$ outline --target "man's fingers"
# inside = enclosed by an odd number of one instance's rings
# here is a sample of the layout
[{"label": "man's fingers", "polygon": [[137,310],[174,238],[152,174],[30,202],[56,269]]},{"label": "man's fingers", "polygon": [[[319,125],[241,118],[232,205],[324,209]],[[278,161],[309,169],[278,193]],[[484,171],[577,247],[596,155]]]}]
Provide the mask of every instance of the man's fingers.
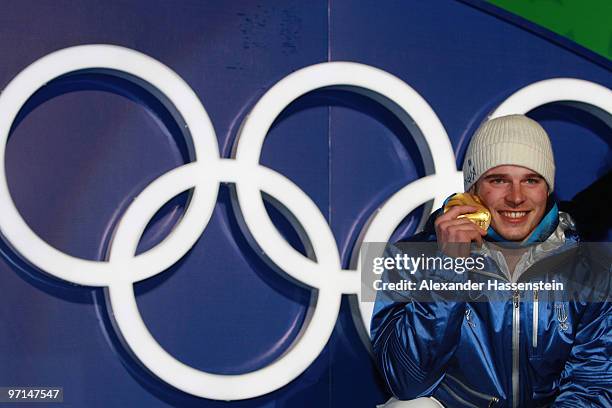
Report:
[{"label": "man's fingers", "polygon": [[459,206],[455,206],[450,209],[439,218],[448,218],[453,219],[458,217],[459,215],[473,213],[477,211],[478,209],[477,207],[465,205],[461,205]]},{"label": "man's fingers", "polygon": [[449,230],[448,238],[447,242],[452,243],[468,243],[472,241],[482,244],[482,237],[480,233],[477,228],[473,228],[467,225],[465,226],[457,226],[450,231]]},{"label": "man's fingers", "polygon": [[444,230],[456,225],[473,225],[478,232],[483,236],[487,235],[487,230],[483,229],[474,222],[466,218],[460,218],[442,222],[437,226],[439,230]]},{"label": "man's fingers", "polygon": [[435,225],[448,221],[456,219],[460,215],[475,212],[478,208],[471,206],[456,206],[451,208],[448,212],[444,213],[437,217],[435,221]]},{"label": "man's fingers", "polygon": [[467,218],[456,218],[461,215],[475,212],[479,208],[472,206],[462,205],[453,207],[448,211],[436,219],[435,224],[436,233],[439,244],[444,251],[457,254],[469,254],[469,244],[474,241],[479,247],[482,246],[483,241],[482,237],[486,235],[487,231],[482,229],[476,224]]},{"label": "man's fingers", "polygon": [[468,225],[473,224],[471,225],[477,226],[473,222],[466,218],[455,218],[457,219],[453,219],[441,222],[438,226],[441,229],[446,229],[453,226],[458,225]]},{"label": "man's fingers", "polygon": [[480,233],[479,227],[467,218],[463,218],[459,219],[454,219],[446,221],[441,223],[436,226],[436,231],[443,239],[451,233],[453,229],[461,227],[477,230]]}]

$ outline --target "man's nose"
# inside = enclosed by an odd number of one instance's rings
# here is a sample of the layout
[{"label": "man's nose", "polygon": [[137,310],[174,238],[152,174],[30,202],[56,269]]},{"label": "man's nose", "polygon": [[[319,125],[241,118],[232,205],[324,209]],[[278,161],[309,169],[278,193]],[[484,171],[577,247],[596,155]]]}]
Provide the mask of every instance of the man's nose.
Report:
[{"label": "man's nose", "polygon": [[521,184],[519,183],[512,183],[510,190],[507,195],[506,199],[509,203],[510,204],[517,206],[521,204],[525,201],[525,197],[523,193]]}]

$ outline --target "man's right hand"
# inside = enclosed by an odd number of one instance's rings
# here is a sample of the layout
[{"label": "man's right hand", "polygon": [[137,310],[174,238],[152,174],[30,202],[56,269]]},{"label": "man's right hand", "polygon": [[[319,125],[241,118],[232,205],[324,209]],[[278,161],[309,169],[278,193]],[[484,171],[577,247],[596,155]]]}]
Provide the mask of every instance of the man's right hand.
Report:
[{"label": "man's right hand", "polygon": [[435,227],[438,245],[442,252],[449,256],[456,257],[467,257],[470,253],[470,245],[473,241],[480,247],[482,244],[482,237],[486,235],[487,231],[482,229],[467,218],[456,218],[461,215],[476,212],[478,209],[472,206],[454,206],[449,211],[438,217],[435,221]]}]

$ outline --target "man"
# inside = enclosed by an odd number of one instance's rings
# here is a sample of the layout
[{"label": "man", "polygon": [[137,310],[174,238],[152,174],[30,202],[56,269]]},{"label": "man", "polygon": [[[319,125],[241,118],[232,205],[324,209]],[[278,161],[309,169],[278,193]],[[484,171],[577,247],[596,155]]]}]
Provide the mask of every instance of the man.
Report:
[{"label": "man", "polygon": [[[608,301],[590,302],[579,296],[565,298],[515,290],[497,293],[498,300],[487,302],[469,302],[459,296],[433,296],[428,302],[402,294],[404,300],[385,292],[378,292],[372,322],[371,334],[374,353],[387,385],[398,400],[411,400],[431,396],[433,403],[451,407],[537,407],[541,406],[570,407],[612,407],[612,307]],[[522,115],[511,115],[486,121],[478,130],[469,145],[463,169],[465,191],[477,195],[491,213],[491,226],[485,231],[467,219],[457,217],[476,211],[475,207],[457,206],[444,213],[434,212],[424,232],[414,237],[413,241],[436,241],[444,256],[458,256],[471,242],[486,261],[486,273],[500,281],[513,283],[543,280],[593,279],[589,259],[584,259],[584,251],[577,249],[578,238],[569,215],[559,211],[550,196],[554,189],[554,158],[548,135],[538,123]],[[603,273],[598,276],[598,290],[606,291],[610,285],[609,262],[606,258]],[[448,276],[431,274],[439,280],[464,280],[477,275],[474,271],[460,275]],[[388,406],[421,406],[394,402]],[[391,256],[400,251],[392,246]],[[511,250],[503,250],[513,243]]]}]

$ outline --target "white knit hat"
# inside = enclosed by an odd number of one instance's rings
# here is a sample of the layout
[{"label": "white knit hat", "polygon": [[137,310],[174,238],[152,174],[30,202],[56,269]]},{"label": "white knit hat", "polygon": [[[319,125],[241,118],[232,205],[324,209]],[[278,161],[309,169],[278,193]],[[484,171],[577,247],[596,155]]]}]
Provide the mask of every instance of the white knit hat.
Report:
[{"label": "white knit hat", "polygon": [[483,123],[476,132],[469,144],[463,166],[465,192],[469,190],[484,173],[495,167],[503,165],[514,165],[526,167],[540,174],[547,182],[549,189],[549,193],[553,191],[554,187],[555,166],[553,153],[550,140],[546,132],[539,123],[523,115],[509,115],[489,120]]}]

